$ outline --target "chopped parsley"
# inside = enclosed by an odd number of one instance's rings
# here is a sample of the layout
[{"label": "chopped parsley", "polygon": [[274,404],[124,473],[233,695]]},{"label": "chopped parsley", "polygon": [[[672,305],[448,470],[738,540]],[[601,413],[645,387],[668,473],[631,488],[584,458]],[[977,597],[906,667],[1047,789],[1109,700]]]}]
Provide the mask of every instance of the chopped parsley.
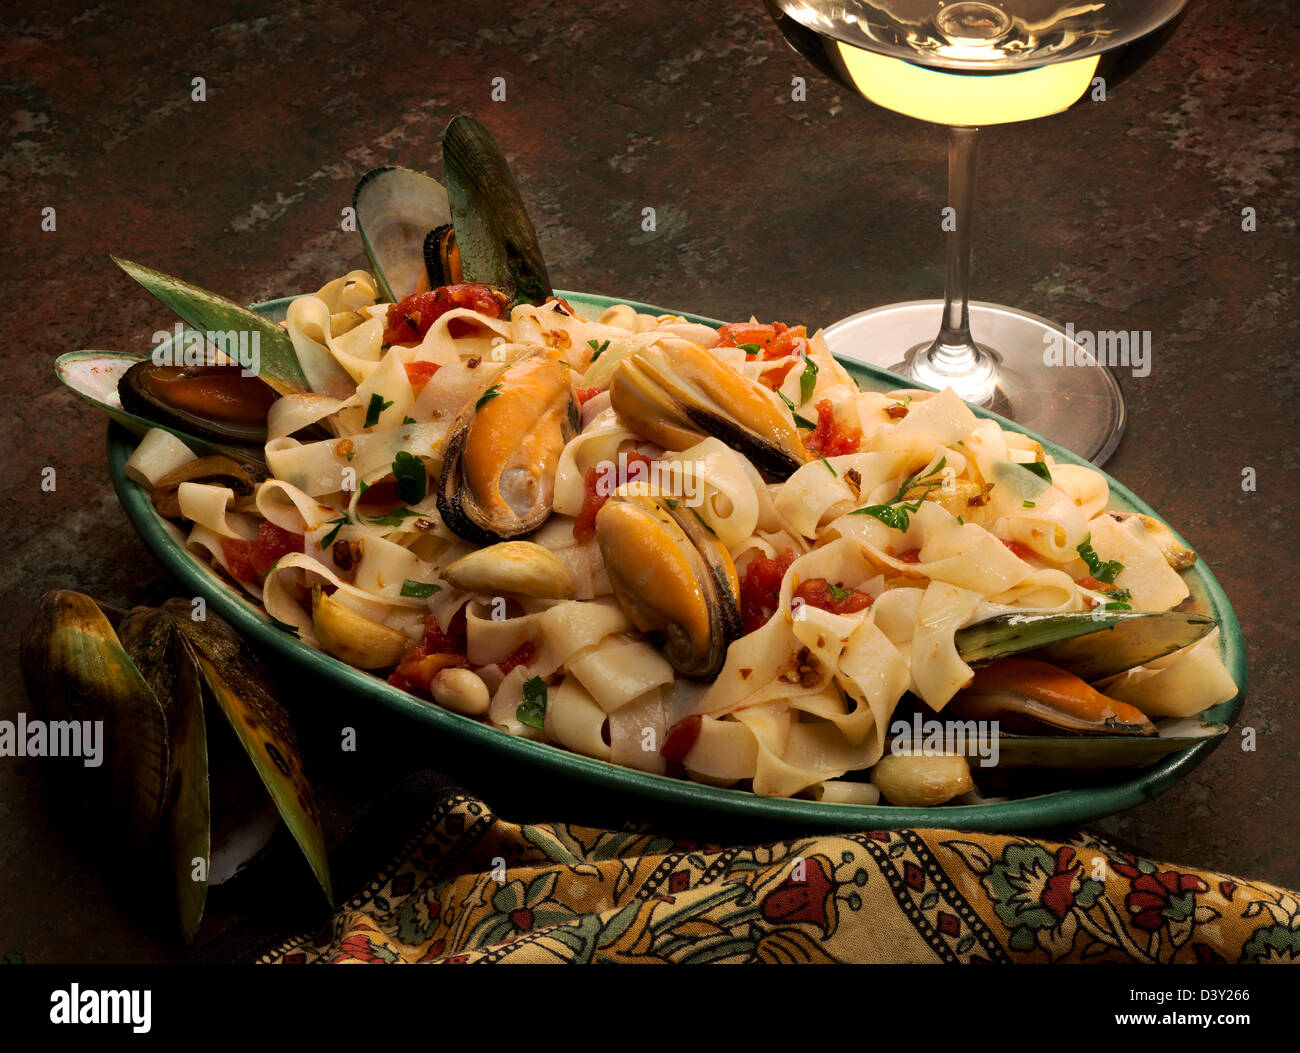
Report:
[{"label": "chopped parsley", "polygon": [[420,582],[405,578],[399,594],[404,597],[425,598],[432,596],[441,591],[441,585]]},{"label": "chopped parsley", "polygon": [[405,416],[401,424],[405,425],[418,423],[415,418],[409,416]]},{"label": "chopped parsley", "polygon": [[838,474],[825,456],[819,454],[820,459],[832,476],[838,478]]},{"label": "chopped parsley", "polygon": [[734,345],[744,351],[747,356],[752,356],[757,354],[762,350],[760,345],[756,343],[746,343],[744,344]]},{"label": "chopped parsley", "polygon": [[351,521],[345,513],[344,515],[334,520],[329,521],[335,528],[328,532],[321,540],[321,547],[325,549],[329,548],[335,541],[343,525],[349,525]]},{"label": "chopped parsley", "polygon": [[365,417],[364,428],[371,428],[377,424],[380,416],[383,412],[392,406],[393,402],[384,400],[380,394],[376,393],[371,395]]},{"label": "chopped parsley", "polygon": [[[904,408],[908,408],[911,401],[913,401],[914,396],[908,394],[903,400],[894,402],[894,405],[900,406]],[[960,441],[958,444],[961,445]]]},{"label": "chopped parsley", "polygon": [[594,339],[589,339],[587,342],[593,353],[589,362],[594,363],[608,347],[610,343],[609,339],[604,340],[603,343],[599,343]]},{"label": "chopped parsley", "polygon": [[498,382],[490,386],[477,401],[475,407],[476,411],[482,409],[487,403],[500,394]]},{"label": "chopped parsley", "polygon": [[1040,461],[1021,463],[1021,467],[1039,477],[1050,484],[1053,482],[1047,463]]},{"label": "chopped parsley", "polygon": [[800,377],[800,405],[806,404],[813,395],[817,381],[818,367],[810,357],[804,356],[804,369]]},{"label": "chopped parsley", "polygon": [[[1077,548],[1078,554],[1087,566],[1092,577],[1105,584],[1112,584],[1117,576],[1124,568],[1123,564],[1114,560],[1102,561],[1091,545],[1090,533]],[[1129,597],[1125,596],[1121,600]]]},{"label": "chopped parsley", "polygon": [[533,677],[523,682],[522,689],[524,701],[517,707],[516,716],[520,723],[536,729],[544,729],[547,704],[547,684],[541,677]]},{"label": "chopped parsley", "polygon": [[1029,500],[1024,500],[1022,503],[1022,507],[1028,509],[1032,509],[1036,507],[1036,502]]},{"label": "chopped parsley", "polygon": [[837,601],[842,601],[850,596],[849,590],[844,589],[828,582],[828,588],[833,600]]},{"label": "chopped parsley", "polygon": [[[868,506],[855,510],[848,514],[872,516],[891,528],[906,531],[910,525],[910,513],[917,511],[932,489],[942,485],[942,480],[937,478],[946,466],[946,455],[935,467],[925,474],[919,472],[907,477],[900,486],[895,496],[887,503]],[[920,485],[925,491],[911,502],[903,503],[905,495],[915,485]]]},{"label": "chopped parsley", "polygon": [[375,525],[392,526],[399,526],[407,518],[420,516],[420,514],[408,508],[400,507],[384,515],[370,520],[371,524]]},{"label": "chopped parsley", "polygon": [[817,425],[803,417],[797,411],[797,409],[791,399],[782,392],[778,391],[777,393],[790,410],[794,421],[797,426],[808,429],[815,429]]},{"label": "chopped parsley", "polygon": [[399,451],[392,464],[392,470],[395,480],[395,486],[399,499],[408,504],[415,504],[423,500],[427,494],[428,475],[423,462],[407,451]]},{"label": "chopped parsley", "polygon": [[278,629],[289,633],[295,636],[299,636],[299,630],[294,626],[284,622],[267,613],[267,617],[271,624]]}]

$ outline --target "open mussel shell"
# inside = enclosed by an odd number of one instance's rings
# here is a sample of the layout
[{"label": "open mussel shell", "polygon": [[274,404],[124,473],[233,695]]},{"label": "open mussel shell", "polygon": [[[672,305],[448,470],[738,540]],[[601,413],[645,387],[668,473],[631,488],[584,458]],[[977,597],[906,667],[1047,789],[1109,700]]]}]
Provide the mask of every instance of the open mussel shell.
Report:
[{"label": "open mussel shell", "polygon": [[211,857],[211,812],[207,734],[203,714],[201,686],[193,663],[187,660],[182,640],[172,620],[159,609],[136,608],[125,616],[118,628],[118,636],[133,663],[148,683],[166,718],[168,736],[167,801],[159,832],[175,898],[178,924],[186,944],[193,940],[201,922],[211,875],[206,866]]},{"label": "open mussel shell", "polygon": [[624,612],[637,628],[657,639],[667,661],[687,677],[706,680],[721,671],[729,644],[741,634],[738,578],[729,554],[712,533],[675,499],[637,494],[610,498],[596,516],[595,533],[611,586]]},{"label": "open mussel shell", "polygon": [[451,121],[441,137],[448,196],[464,281],[491,284],[506,291],[515,301],[541,305],[554,294],[536,234],[509,166],[492,137],[480,123],[466,115],[459,115]]},{"label": "open mussel shell", "polygon": [[268,675],[249,648],[227,623],[208,610],[203,621],[194,621],[190,601],[177,597],[164,603],[162,609],[172,618],[185,641],[210,697],[224,714],[325,893],[332,903],[333,896],[319,814],[310,785],[305,778],[303,761],[295,733],[287,714],[274,697]]},{"label": "open mussel shell", "polygon": [[1150,662],[1193,644],[1212,630],[1217,623],[1208,616],[1187,612],[1100,611],[1068,613],[1007,613],[957,631],[954,640],[961,658],[969,665],[976,666],[1009,657],[1027,656],[1058,666],[1091,683]]},{"label": "open mussel shell", "polygon": [[683,340],[653,344],[625,358],[614,371],[610,386],[611,404],[625,424],[640,436],[671,450],[682,450],[712,434],[746,455],[756,468],[773,479],[784,480],[809,459],[791,416],[767,389],[735,372],[702,347]]},{"label": "open mussel shell", "polygon": [[162,366],[146,359],[130,367],[118,381],[118,395],[124,409],[146,419],[171,424],[178,429],[211,441],[258,445],[265,444],[267,436],[267,415],[278,394],[256,376],[248,376],[238,365]]},{"label": "open mussel shell", "polygon": [[[111,257],[119,267],[168,307],[201,336],[202,346],[214,344],[231,360],[238,361],[251,370],[279,394],[305,393],[311,390],[301,366],[287,329],[265,317],[224,297],[167,274],[128,260]],[[168,353],[179,354],[185,350],[171,346]]]},{"label": "open mussel shell", "polygon": [[[443,238],[435,241],[435,261],[439,256],[452,216],[447,191],[435,179],[401,166],[385,166],[366,173],[355,187],[353,202],[359,231],[382,297],[389,302],[396,302],[418,291],[426,274],[426,241],[438,230],[444,230]],[[429,288],[451,282],[434,280],[430,271],[427,278]]]},{"label": "open mussel shell", "polygon": [[67,353],[56,359],[56,373],[60,380],[79,396],[137,436],[142,437],[152,428],[161,428],[173,434],[198,454],[219,453],[251,467],[264,476],[266,469],[264,447],[256,444],[205,438],[187,429],[176,416],[168,414],[165,420],[135,412],[123,406],[119,388],[126,374],[137,365],[149,364],[149,360],[119,352],[87,350]]},{"label": "open mussel shell", "polygon": [[[193,938],[203,915],[207,886],[229,877],[266,843],[278,823],[268,822],[268,806],[278,812],[303,850],[327,897],[332,896],[319,819],[288,718],[271,695],[267,676],[230,627],[209,611],[197,622],[189,599],[170,600],[163,608],[136,608],[120,618],[116,630],[90,596],[61,589],[44,596],[22,638],[22,667],[26,688],[35,708],[49,720],[103,720],[103,765],[75,770],[86,782],[85,802],[92,811],[102,806],[111,838],[128,845],[147,885],[161,870],[174,897],[178,925],[187,942]],[[213,744],[238,742],[239,761],[231,764],[232,751],[210,753]],[[219,708],[226,720],[205,722],[205,701]]]},{"label": "open mussel shell", "polygon": [[559,456],[579,427],[579,409],[571,387],[569,367],[548,351],[522,353],[507,363],[481,392],[465,406],[449,428],[437,488],[437,506],[446,525],[461,537],[482,545],[533,533],[551,513]]}]

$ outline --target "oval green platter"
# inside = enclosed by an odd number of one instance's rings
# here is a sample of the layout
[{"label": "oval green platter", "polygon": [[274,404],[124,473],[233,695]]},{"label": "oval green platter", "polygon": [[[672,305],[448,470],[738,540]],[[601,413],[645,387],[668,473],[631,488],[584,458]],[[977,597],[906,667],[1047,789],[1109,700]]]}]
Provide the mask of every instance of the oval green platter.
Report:
[{"label": "oval green platter", "polygon": [[[184,549],[152,507],[147,491],[126,478],[124,467],[137,439],[116,424],[110,428],[109,455],[114,486],[127,515],[146,544],[168,570],[209,603],[254,645],[267,648],[365,703],[379,704],[441,733],[563,777],[668,806],[694,808],[751,821],[774,821],[784,826],[826,830],[861,830],[914,827],[1019,831],[1077,824],[1131,808],[1162,794],[1204,760],[1222,739],[1211,739],[1171,755],[1151,766],[1119,774],[1110,782],[993,803],[927,808],[853,805],[757,796],[745,791],[718,788],[621,767],[543,743],[512,737],[493,727],[440,708],[311,648],[270,622],[261,609]],[[1240,713],[1245,697],[1247,673],[1244,643],[1235,613],[1211,571],[1200,561],[1185,575],[1194,608],[1218,619],[1222,657],[1239,690],[1233,699],[1204,712],[1202,719],[1231,724]],[[716,327],[716,320],[626,300],[573,292],[557,292],[577,307],[598,310],[623,302],[650,313],[672,313]],[[917,385],[891,373],[847,360],[841,362],[864,389],[885,391]],[[1155,515],[1153,509],[1108,475],[1112,508]],[[976,409],[976,413],[1037,439],[1059,461],[1087,465],[1081,458],[997,415]],[[268,317],[282,318],[291,297],[253,306]]]}]

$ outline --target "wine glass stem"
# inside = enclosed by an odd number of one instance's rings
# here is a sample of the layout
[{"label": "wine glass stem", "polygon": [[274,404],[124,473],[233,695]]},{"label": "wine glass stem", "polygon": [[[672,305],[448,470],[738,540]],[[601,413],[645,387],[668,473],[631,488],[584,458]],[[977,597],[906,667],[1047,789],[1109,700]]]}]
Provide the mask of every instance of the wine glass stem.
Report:
[{"label": "wine glass stem", "polygon": [[991,403],[996,389],[997,363],[993,356],[975,344],[969,329],[969,280],[973,225],[973,212],[978,155],[978,128],[951,126],[949,130],[949,211],[944,213],[947,248],[945,295],[940,331],[932,344],[912,360],[912,372],[918,379],[937,387],[950,385],[968,402]]}]

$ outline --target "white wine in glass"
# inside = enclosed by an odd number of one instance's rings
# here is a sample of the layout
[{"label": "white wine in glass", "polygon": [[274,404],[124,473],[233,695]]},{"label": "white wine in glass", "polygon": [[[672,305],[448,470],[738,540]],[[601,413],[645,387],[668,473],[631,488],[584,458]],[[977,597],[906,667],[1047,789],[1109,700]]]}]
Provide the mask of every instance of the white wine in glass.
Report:
[{"label": "white wine in glass", "polygon": [[836,353],[884,367],[934,387],[952,386],[967,401],[993,409],[1101,464],[1119,442],[1125,424],[1124,399],[1107,363],[1057,325],[1021,310],[969,300],[969,268],[979,127],[1050,116],[1114,87],[1147,60],[1173,34],[1189,0],[1118,0],[1068,3],[1063,0],[1002,0],[988,3],[959,0],[764,0],[787,42],[821,71],[872,102],[896,112],[949,127],[949,232],[944,300],[885,305],[853,315],[828,328],[826,338]]}]

